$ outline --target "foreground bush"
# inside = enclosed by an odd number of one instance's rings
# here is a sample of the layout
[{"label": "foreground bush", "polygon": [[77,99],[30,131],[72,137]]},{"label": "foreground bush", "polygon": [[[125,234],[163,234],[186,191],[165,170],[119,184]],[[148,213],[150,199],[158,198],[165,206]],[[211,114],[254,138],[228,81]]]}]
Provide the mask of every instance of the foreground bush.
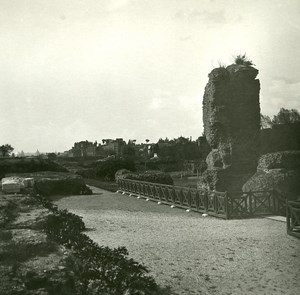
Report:
[{"label": "foreground bush", "polygon": [[65,210],[60,210],[54,205],[43,197],[37,195],[36,197],[44,206],[50,210],[53,214],[48,216],[45,223],[44,229],[50,239],[55,241],[71,250],[73,255],[67,258],[66,262],[68,267],[74,276],[75,289],[78,294],[110,294],[115,295],[130,294],[135,295],[158,294],[162,294],[159,288],[152,277],[147,276],[148,270],[142,265],[132,259],[127,258],[128,252],[126,248],[120,247],[116,249],[100,246],[82,232],[85,228],[84,224],[80,217],[68,212]]},{"label": "foreground bush", "polygon": [[173,181],[172,177],[168,174],[162,172],[150,171],[146,171],[145,173],[133,174],[135,173],[127,174],[126,174],[122,177],[125,179],[129,179],[133,180],[144,181],[154,183],[158,183],[162,184],[173,185]]}]

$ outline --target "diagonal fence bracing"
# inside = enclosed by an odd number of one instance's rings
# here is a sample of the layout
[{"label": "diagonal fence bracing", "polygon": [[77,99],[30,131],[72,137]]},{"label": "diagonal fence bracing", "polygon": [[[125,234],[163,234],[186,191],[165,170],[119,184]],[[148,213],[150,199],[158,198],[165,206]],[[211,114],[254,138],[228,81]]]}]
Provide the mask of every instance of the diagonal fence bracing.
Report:
[{"label": "diagonal fence bracing", "polygon": [[275,191],[225,192],[221,192],[204,190],[154,183],[125,179],[118,179],[117,181],[120,192],[134,195],[177,207],[208,214],[209,215],[226,219],[243,218],[267,215],[285,215],[286,209],[286,200]]}]

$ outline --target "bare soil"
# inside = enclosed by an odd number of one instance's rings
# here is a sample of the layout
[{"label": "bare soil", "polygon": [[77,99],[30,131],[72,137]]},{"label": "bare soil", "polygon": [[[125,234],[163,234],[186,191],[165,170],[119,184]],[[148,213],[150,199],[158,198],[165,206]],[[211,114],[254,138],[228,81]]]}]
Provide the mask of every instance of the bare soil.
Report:
[{"label": "bare soil", "polygon": [[223,220],[211,217],[204,217],[200,214],[166,206],[124,195],[109,192],[93,187],[94,195],[65,197],[55,202],[61,208],[65,208],[74,213],[83,217],[83,221],[90,230],[86,233],[95,241],[102,245],[111,247],[126,246],[129,251],[131,257],[147,266],[151,274],[160,285],[171,287],[173,294],[292,294],[300,294],[300,281],[299,277],[300,263],[300,240],[286,234],[286,223],[263,218],[242,220]]}]

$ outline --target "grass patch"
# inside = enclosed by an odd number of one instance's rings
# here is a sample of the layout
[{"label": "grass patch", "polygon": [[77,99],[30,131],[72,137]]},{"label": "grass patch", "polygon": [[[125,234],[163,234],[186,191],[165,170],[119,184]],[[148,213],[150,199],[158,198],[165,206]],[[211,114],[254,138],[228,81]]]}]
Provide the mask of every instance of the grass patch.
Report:
[{"label": "grass patch", "polygon": [[12,264],[21,263],[33,257],[40,256],[45,256],[52,252],[56,251],[57,249],[57,244],[54,243],[49,241],[47,243],[43,243],[35,245],[24,243],[17,243],[13,241],[11,241],[2,247],[2,250],[0,256],[0,261],[7,264]]},{"label": "grass patch", "polygon": [[10,230],[5,230],[1,229],[0,232],[0,241],[8,241],[12,239],[12,234]]},{"label": "grass patch", "polygon": [[5,227],[8,223],[12,222],[18,215],[17,210],[18,205],[11,201],[3,201],[1,202],[0,203],[0,227]]}]

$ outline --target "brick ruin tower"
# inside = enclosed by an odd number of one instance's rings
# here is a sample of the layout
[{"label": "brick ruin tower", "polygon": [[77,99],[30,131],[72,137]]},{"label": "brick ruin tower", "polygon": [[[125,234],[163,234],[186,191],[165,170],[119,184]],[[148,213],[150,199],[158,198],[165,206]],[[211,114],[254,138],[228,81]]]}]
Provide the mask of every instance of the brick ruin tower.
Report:
[{"label": "brick ruin tower", "polygon": [[202,176],[198,184],[198,188],[203,188],[220,191],[240,191],[246,180],[256,172],[259,147],[260,117],[260,107],[259,100],[260,82],[256,77],[259,71],[248,64],[233,64],[225,68],[216,68],[208,75],[209,80],[205,88],[203,103],[203,112],[204,134],[210,146],[211,150],[206,160],[208,167]]}]

